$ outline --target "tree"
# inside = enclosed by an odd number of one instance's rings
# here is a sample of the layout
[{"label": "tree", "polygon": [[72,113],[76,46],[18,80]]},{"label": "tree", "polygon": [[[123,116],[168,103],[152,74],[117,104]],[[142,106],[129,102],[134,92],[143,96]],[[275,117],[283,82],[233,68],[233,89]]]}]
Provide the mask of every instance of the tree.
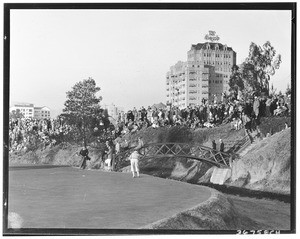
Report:
[{"label": "tree", "polygon": [[75,84],[72,88],[72,90],[67,92],[67,99],[65,103],[65,107],[63,110],[64,113],[60,116],[63,116],[69,124],[73,125],[79,134],[80,140],[84,140],[83,141],[85,147],[89,138],[92,135],[94,128],[99,126],[102,119],[102,110],[99,104],[102,99],[101,95],[100,97],[95,95],[100,91],[100,87],[97,87],[94,79],[89,78]]},{"label": "tree", "polygon": [[270,89],[269,94],[270,96],[274,96],[276,93],[277,89],[273,87],[275,86],[272,84]]},{"label": "tree", "polygon": [[249,49],[249,54],[244,63],[242,63],[241,68],[242,77],[249,87],[251,87],[254,92],[260,93],[265,90],[265,91],[269,92],[269,87],[270,77],[275,74],[275,70],[280,68],[281,60],[281,56],[279,53],[276,57],[276,51],[269,41],[268,41],[261,47],[252,42]]},{"label": "tree", "polygon": [[21,113],[20,109],[15,109],[17,110],[11,110],[13,111],[9,113],[9,115],[10,119],[14,119],[15,120],[20,119],[24,117],[23,113]]},{"label": "tree", "polygon": [[239,91],[241,91],[245,89],[244,84],[242,76],[242,74],[239,70],[239,67],[236,65],[235,64],[232,68],[231,75],[229,81],[229,83],[230,89],[236,93]]},{"label": "tree", "polygon": [[292,94],[291,93],[291,88],[289,84],[288,83],[287,88],[285,94],[288,95]]}]

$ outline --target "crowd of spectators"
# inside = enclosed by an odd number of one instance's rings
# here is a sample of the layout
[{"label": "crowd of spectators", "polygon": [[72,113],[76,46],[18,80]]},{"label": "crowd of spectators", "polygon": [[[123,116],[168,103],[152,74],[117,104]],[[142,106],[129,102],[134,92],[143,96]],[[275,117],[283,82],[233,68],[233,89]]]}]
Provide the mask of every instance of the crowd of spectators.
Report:
[{"label": "crowd of spectators", "polygon": [[[245,101],[234,98],[225,98],[220,102],[207,103],[203,101],[201,105],[189,106],[181,110],[177,106],[157,107],[150,107],[146,108],[142,107],[138,110],[134,108],[126,113],[120,113],[114,126],[114,130],[106,130],[104,140],[108,138],[113,139],[120,137],[129,133],[133,133],[148,127],[157,128],[165,126],[169,127],[177,125],[187,126],[192,129],[208,127],[207,128],[215,127],[225,123],[231,123],[231,129],[239,130],[244,127],[246,130],[250,130],[258,124],[260,117],[283,116],[289,115],[291,111],[291,95],[275,95],[272,97],[260,97],[254,96],[252,99]],[[57,144],[58,138],[62,143],[74,127],[64,123],[62,119],[58,117],[57,119],[32,119],[28,118],[14,119],[11,118],[9,124],[9,146],[10,152],[19,151],[41,146],[42,149],[49,145],[51,146]]]},{"label": "crowd of spectators", "polygon": [[37,147],[41,146],[42,149],[49,145],[51,146],[56,144],[58,138],[62,138],[70,132],[72,131],[72,126],[65,124],[59,118],[55,119],[42,119],[22,118],[14,119],[10,118],[9,125],[9,148],[10,152],[26,150],[32,147]]},{"label": "crowd of spectators", "polygon": [[259,124],[259,120],[261,117],[282,116],[286,116],[290,114],[291,110],[291,96],[289,95],[275,95],[272,97],[263,97],[253,96],[253,98],[248,100],[239,100],[235,98],[225,98],[220,102],[216,101],[210,104],[208,102],[204,102],[200,105],[190,106],[181,110],[176,106],[168,106],[159,108],[155,107],[150,107],[146,108],[142,107],[138,110],[134,108],[126,113],[120,113],[118,117],[115,132],[117,137],[129,133],[133,133],[144,128],[151,127],[156,128],[166,126],[183,125],[192,129],[208,127],[209,128],[217,126],[222,124],[231,122],[232,128],[238,130],[244,127],[249,130]]}]

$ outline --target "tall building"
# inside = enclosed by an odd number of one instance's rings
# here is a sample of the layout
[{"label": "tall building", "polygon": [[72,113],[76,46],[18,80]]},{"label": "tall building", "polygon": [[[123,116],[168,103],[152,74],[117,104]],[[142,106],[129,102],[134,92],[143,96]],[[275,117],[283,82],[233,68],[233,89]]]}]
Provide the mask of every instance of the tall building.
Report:
[{"label": "tall building", "polygon": [[47,107],[46,106],[42,107],[35,107],[34,104],[28,103],[16,103],[18,104],[14,104],[11,108],[10,106],[10,112],[11,112],[19,110],[21,114],[22,113],[25,118],[32,118],[41,119],[50,118],[50,109]]},{"label": "tall building", "polygon": [[191,48],[187,53],[187,61],[184,62],[180,61],[171,67],[166,76],[166,90],[167,104],[171,104],[180,108],[201,104],[202,100],[204,99],[210,102],[221,100],[223,92],[228,93],[229,89],[229,84],[228,86],[232,66],[236,64],[236,53],[232,48],[220,43],[207,42],[205,43],[200,43],[191,46]]}]

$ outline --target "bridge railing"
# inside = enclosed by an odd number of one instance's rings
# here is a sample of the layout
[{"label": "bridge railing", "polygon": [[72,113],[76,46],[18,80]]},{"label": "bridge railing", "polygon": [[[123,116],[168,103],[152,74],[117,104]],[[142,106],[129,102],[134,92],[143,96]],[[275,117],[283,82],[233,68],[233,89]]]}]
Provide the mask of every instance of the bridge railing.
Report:
[{"label": "bridge railing", "polygon": [[[234,158],[234,154],[227,153],[218,151],[208,147],[201,145],[192,144],[184,143],[173,143],[152,143],[144,145],[139,151],[142,158],[157,157],[176,157],[174,156],[190,158],[200,161],[204,161],[211,164],[216,165],[220,167],[230,167],[230,161]],[[130,154],[135,150],[132,148],[119,154],[116,158],[116,163],[120,165],[124,158],[128,158]]]},{"label": "bridge railing", "polygon": [[232,154],[237,154],[247,147],[247,146],[251,144],[252,140],[250,135],[246,134],[241,140],[235,141],[228,141],[226,142],[228,146],[226,152]]}]

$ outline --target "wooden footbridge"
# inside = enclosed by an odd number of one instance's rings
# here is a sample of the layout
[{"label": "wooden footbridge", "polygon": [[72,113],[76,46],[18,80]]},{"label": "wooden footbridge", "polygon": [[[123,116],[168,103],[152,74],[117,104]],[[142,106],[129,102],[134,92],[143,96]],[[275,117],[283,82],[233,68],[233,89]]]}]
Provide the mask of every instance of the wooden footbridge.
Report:
[{"label": "wooden footbridge", "polygon": [[[236,154],[230,153],[221,152],[205,146],[185,143],[150,143],[152,144],[147,144],[142,147],[139,151],[141,156],[141,160],[147,158],[153,158],[176,157],[181,157],[188,158],[199,161],[211,164],[218,167],[225,168],[230,167],[230,162]],[[132,148],[120,153],[116,156],[116,169],[120,163],[128,158],[130,154],[135,150]]]}]

